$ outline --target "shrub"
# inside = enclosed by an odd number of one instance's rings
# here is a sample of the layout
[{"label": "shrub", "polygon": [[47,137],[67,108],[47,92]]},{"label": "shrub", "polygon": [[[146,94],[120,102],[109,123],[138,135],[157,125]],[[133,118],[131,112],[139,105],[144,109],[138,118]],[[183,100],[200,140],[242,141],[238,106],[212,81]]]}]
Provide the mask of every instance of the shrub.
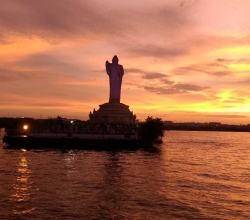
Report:
[{"label": "shrub", "polygon": [[148,116],[144,124],[143,122],[140,127],[139,135],[142,140],[147,142],[152,143],[158,139],[159,137],[163,137],[164,135],[164,127],[163,122],[161,118],[153,118],[152,116],[150,117]]}]

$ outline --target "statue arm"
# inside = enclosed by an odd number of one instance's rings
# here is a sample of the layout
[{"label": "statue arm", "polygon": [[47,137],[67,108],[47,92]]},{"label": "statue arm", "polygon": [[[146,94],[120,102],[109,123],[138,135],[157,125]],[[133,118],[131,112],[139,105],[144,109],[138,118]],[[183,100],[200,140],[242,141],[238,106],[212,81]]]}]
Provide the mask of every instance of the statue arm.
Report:
[{"label": "statue arm", "polygon": [[109,76],[110,74],[110,64],[108,60],[107,60],[105,65],[106,67],[106,71]]}]

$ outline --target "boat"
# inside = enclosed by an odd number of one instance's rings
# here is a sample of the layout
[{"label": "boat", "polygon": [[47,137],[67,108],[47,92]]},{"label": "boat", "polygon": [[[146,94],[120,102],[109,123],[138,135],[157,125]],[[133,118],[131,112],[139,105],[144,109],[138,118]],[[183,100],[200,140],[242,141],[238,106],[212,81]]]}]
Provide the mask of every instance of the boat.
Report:
[{"label": "boat", "polygon": [[25,130],[8,130],[4,136],[3,139],[6,148],[14,148],[37,149],[45,148],[66,149],[75,149],[114,150],[126,149],[131,150],[135,150],[139,149],[139,141],[137,133],[121,133],[117,134],[103,133],[86,133],[74,132],[70,130],[60,131],[38,130],[31,131],[33,130],[23,129]]}]

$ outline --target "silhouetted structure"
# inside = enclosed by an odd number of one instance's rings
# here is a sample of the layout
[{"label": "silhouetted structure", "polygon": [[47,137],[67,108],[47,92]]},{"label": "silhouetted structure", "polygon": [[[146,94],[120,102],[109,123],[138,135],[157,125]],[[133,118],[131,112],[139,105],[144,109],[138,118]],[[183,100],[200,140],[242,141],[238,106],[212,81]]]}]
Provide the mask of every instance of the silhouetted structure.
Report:
[{"label": "silhouetted structure", "polygon": [[110,92],[109,97],[109,101],[110,102],[99,105],[100,108],[96,111],[95,108],[89,115],[89,122],[92,123],[98,124],[99,123],[104,123],[127,124],[131,124],[135,123],[136,117],[137,116],[133,114],[133,112],[129,110],[129,106],[122,103],[120,103],[121,89],[122,82],[122,78],[124,74],[123,66],[118,64],[118,57],[114,56],[112,60],[112,64],[107,61],[106,62],[106,71],[109,76]]},{"label": "silhouetted structure", "polygon": [[110,91],[109,100],[110,103],[120,103],[121,88],[122,82],[122,78],[124,74],[123,66],[118,64],[118,57],[115,55],[112,60],[112,63],[109,63],[108,59],[106,62],[106,71],[109,76]]}]

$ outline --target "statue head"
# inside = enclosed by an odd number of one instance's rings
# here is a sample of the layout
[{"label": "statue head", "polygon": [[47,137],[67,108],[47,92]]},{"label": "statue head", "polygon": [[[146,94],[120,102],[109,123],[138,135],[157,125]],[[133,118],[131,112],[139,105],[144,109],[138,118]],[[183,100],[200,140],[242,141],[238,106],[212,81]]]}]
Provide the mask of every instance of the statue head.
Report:
[{"label": "statue head", "polygon": [[118,64],[119,59],[118,58],[116,55],[112,58],[112,63],[114,64]]}]

